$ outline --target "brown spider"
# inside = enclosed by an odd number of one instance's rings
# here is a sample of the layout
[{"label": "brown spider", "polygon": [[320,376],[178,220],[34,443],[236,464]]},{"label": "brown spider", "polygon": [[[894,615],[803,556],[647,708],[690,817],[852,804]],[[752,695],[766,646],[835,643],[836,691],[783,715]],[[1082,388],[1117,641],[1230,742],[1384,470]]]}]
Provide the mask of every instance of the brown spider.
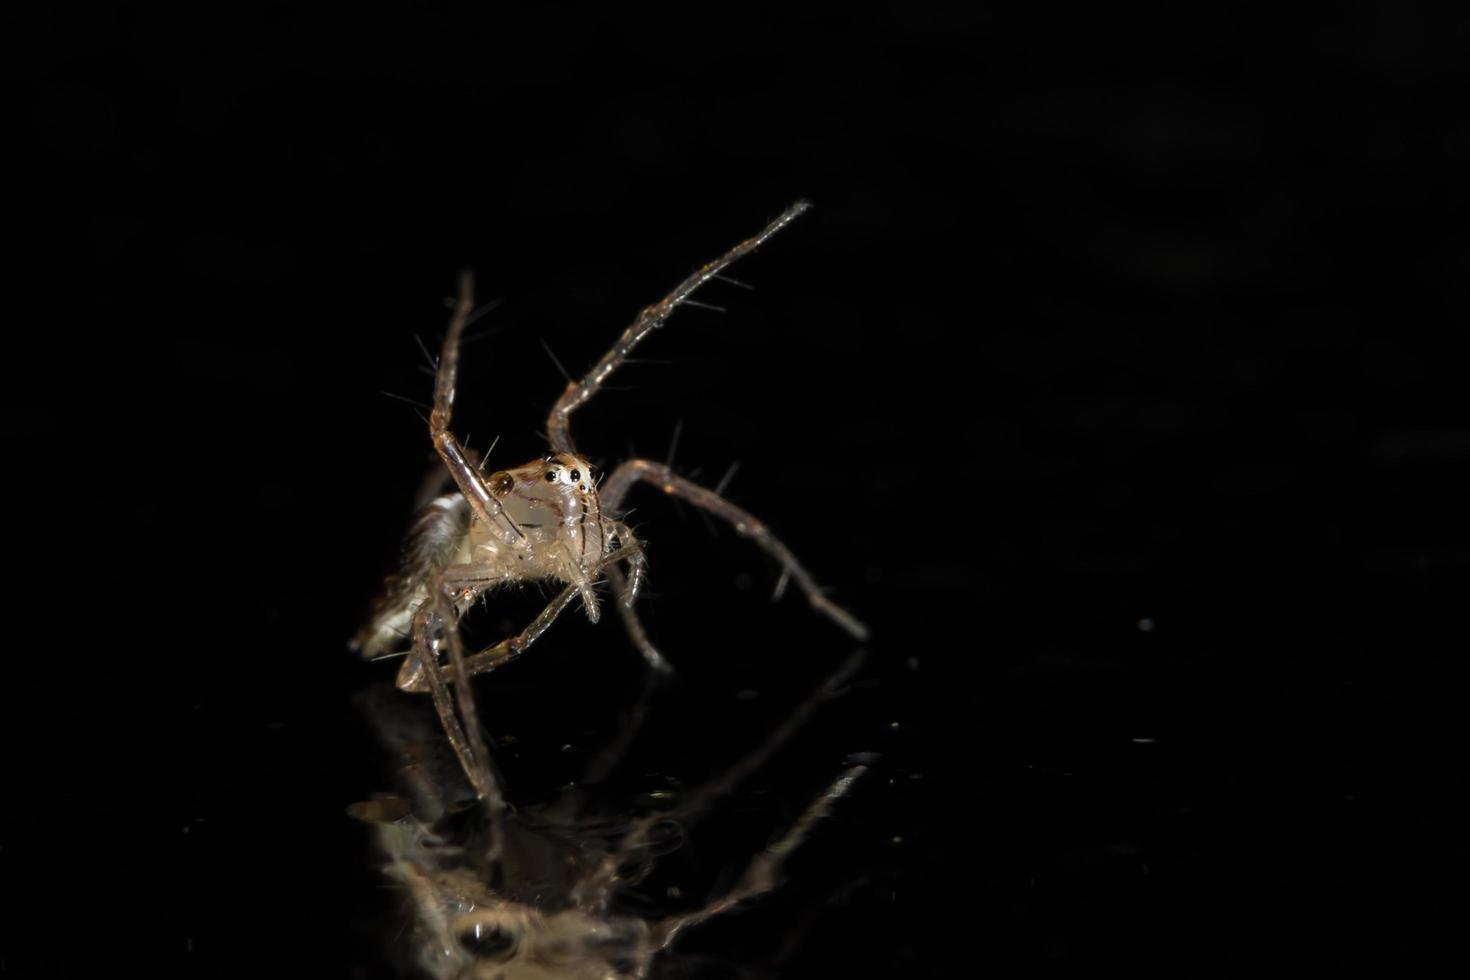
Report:
[{"label": "brown spider", "polygon": [[[857,619],[825,597],[810,574],[760,520],[716,493],[672,472],[667,465],[640,458],[623,462],[598,487],[587,459],[576,451],[569,430],[570,415],[595,395],[634,349],[704,284],[769,238],[811,206],[799,200],[757,234],[695,272],[658,303],[645,309],[581,381],[571,381],[548,415],[547,431],[553,453],[543,459],[484,475],[449,428],[461,339],[474,307],[472,279],[464,276],[438,364],[429,433],[458,490],[437,499],[416,516],[407,535],[400,570],[390,578],[353,646],[369,659],[392,655],[408,636],[411,650],[396,680],[401,690],[432,693],[449,737],[470,775],[489,771],[488,764],[473,765],[471,741],[455,718],[448,688],[460,678],[496,669],[519,656],[578,595],[591,622],[600,619],[595,584],[605,572],[617,593],[616,605],[631,640],[652,667],[667,671],[668,664],[649,640],[634,608],[647,564],[636,536],[617,517],[629,488],[640,479],[718,516],[772,555],[805,593],[811,605],[858,640],[868,631]],[[562,583],[565,587],[522,632],[464,658],[457,671],[441,662],[442,638],[480,597],[497,586],[534,579]],[[477,785],[483,795],[498,795],[491,785]]]}]

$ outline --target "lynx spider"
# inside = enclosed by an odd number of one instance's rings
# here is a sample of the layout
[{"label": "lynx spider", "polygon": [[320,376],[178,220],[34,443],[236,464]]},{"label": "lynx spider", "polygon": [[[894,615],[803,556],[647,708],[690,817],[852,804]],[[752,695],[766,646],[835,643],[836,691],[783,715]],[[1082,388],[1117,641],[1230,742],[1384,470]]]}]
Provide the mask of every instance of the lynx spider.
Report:
[{"label": "lynx spider", "polygon": [[[369,621],[352,643],[369,660],[393,654],[406,634],[412,644],[396,684],[407,692],[431,692],[450,740],[482,798],[498,798],[487,759],[476,757],[473,736],[455,716],[450,684],[461,699],[469,676],[493,670],[519,657],[577,596],[594,624],[601,617],[594,585],[605,572],[617,596],[614,602],[631,640],[652,668],[667,670],[669,666],[650,640],[634,608],[647,566],[638,538],[616,517],[632,484],[641,480],[723,519],[781,563],[782,573],[800,587],[813,607],[858,640],[868,635],[863,623],[825,597],[811,574],[759,519],[710,490],[674,473],[668,465],[645,459],[624,461],[598,486],[587,458],[578,452],[570,435],[570,415],[593,397],[634,349],[703,285],[770,238],[811,206],[798,200],[758,233],[695,272],[657,303],[645,309],[583,378],[570,382],[548,415],[547,432],[552,451],[546,458],[485,475],[450,429],[462,335],[474,309],[472,278],[464,273],[439,360],[429,427],[432,440],[458,490],[438,498],[416,516],[407,535],[400,569],[387,580]],[[444,636],[476,601],[497,585],[534,580],[564,583],[564,587],[522,632],[446,666],[441,662]]]}]

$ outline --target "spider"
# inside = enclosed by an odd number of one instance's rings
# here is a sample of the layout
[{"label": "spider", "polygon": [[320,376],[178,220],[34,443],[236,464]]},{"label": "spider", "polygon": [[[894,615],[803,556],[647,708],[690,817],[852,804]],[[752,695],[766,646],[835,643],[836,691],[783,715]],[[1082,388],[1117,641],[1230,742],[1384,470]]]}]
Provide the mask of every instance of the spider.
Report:
[{"label": "spider", "polygon": [[[480,788],[497,780],[476,721],[474,698],[468,682],[456,687],[471,759],[467,773],[478,802],[469,797],[429,715],[380,686],[362,700],[363,708],[395,757],[404,795],[382,795],[349,808],[350,814],[375,826],[389,876],[403,887],[413,919],[411,950],[416,967],[435,980],[540,980],[551,977],[596,980],[644,980],[681,933],[769,892],[779,884],[784,862],[868,770],[873,758],[864,752],[849,756],[841,772],[771,844],[752,857],[735,883],[696,907],[662,912],[643,886],[661,856],[671,852],[715,802],[772,759],[822,704],[841,695],[865,657],[856,652],[741,760],[665,809],[631,818],[589,811],[586,787],[604,786],[633,742],[660,674],[651,668],[624,731],[595,754],[582,777],[549,801],[508,809],[485,797]],[[446,634],[451,671],[462,672],[466,652],[456,630]],[[447,595],[433,597],[439,615],[452,616]]]},{"label": "spider", "polygon": [[[547,432],[552,452],[544,458],[487,474],[450,430],[461,339],[474,307],[472,278],[465,272],[437,366],[433,405],[428,421],[432,441],[458,490],[429,503],[411,522],[398,572],[389,577],[369,619],[351,644],[369,660],[396,654],[407,636],[409,654],[398,674],[396,686],[406,691],[431,693],[467,772],[476,768],[462,726],[455,722],[447,688],[457,680],[440,659],[443,631],[457,632],[457,622],[472,605],[495,587],[525,581],[547,581],[565,586],[521,632],[463,659],[462,677],[493,671],[520,656],[578,596],[592,623],[601,617],[595,586],[605,573],[616,595],[615,604],[630,639],[651,667],[666,672],[670,666],[650,640],[634,607],[647,570],[640,541],[618,516],[631,486],[640,480],[722,518],[778,561],[784,574],[801,587],[812,607],[859,641],[868,635],[864,625],[824,595],[811,574],[760,520],[715,492],[674,473],[668,465],[645,459],[626,460],[599,483],[587,458],[578,452],[570,433],[570,416],[592,398],[645,338],[660,326],[704,284],[774,235],[811,206],[798,200],[759,232],[692,274],[663,299],[643,311],[583,378],[570,382],[548,415]],[[450,597],[443,615],[435,596]]]}]

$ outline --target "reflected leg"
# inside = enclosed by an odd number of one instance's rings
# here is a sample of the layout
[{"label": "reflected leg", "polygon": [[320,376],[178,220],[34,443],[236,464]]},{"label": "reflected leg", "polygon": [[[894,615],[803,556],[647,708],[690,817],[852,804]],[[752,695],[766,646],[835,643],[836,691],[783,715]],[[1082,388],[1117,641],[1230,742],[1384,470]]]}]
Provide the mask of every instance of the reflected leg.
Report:
[{"label": "reflected leg", "polygon": [[802,844],[817,821],[828,815],[834,803],[848,793],[857,780],[868,771],[866,766],[856,765],[845,770],[801,815],[793,826],[774,844],[766,848],[753,858],[738,882],[727,894],[694,911],[665,918],[656,923],[651,930],[650,942],[657,949],[667,948],[680,931],[728,911],[742,902],[770,891],[779,883],[779,873],[784,863]]},{"label": "reflected leg", "polygon": [[620,871],[642,851],[648,848],[654,831],[658,826],[671,822],[691,826],[717,801],[766,764],[806,723],[819,706],[839,696],[866,659],[866,650],[857,650],[753,750],[727,769],[692,792],[673,810],[645,815],[634,822],[617,847],[603,858],[573,890],[573,901],[583,907],[606,910],[616,886],[639,880],[651,866],[645,862],[641,871],[625,880],[620,879]]}]

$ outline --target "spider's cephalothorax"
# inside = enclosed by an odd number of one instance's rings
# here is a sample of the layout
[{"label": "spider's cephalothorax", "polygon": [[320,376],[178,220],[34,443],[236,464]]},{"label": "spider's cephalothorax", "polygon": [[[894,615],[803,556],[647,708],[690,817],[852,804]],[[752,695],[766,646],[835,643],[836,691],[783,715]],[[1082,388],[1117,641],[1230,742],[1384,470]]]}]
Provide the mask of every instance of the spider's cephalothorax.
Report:
[{"label": "spider's cephalothorax", "polygon": [[[439,579],[462,610],[496,585],[514,582],[545,580],[560,583],[580,597],[592,622],[600,620],[599,606],[594,586],[610,556],[627,557],[634,572],[622,589],[629,601],[636,597],[642,557],[627,526],[604,516],[590,462],[575,453],[556,453],[539,460],[489,474],[484,480],[491,505],[489,521],[475,514],[464,494],[454,493],[437,498],[416,517],[406,541],[401,571],[389,580],[370,621],[354,642],[369,657],[388,655],[412,633],[415,610],[423,610],[431,581]],[[409,658],[399,674],[399,686],[414,691],[427,689],[419,659]]]},{"label": "spider's cephalothorax", "polygon": [[[486,481],[492,495],[499,503],[507,521],[488,527],[476,520],[471,524],[472,559],[511,552],[520,562],[530,562],[549,577],[565,582],[579,582],[594,575],[615,536],[604,522],[589,462],[570,453],[560,453],[512,469],[495,472]],[[505,522],[521,533],[507,533]]]},{"label": "spider's cephalothorax", "polygon": [[[570,416],[601,389],[637,346],[697,290],[736,260],[752,251],[809,207],[803,200],[790,207],[759,233],[695,272],[661,301],[645,309],[582,379],[570,381],[546,419],[552,454],[541,460],[486,475],[450,429],[461,339],[474,311],[472,281],[466,273],[437,367],[429,434],[458,491],[436,499],[415,517],[407,537],[399,571],[389,578],[370,619],[352,644],[368,658],[392,655],[407,645],[409,655],[397,679],[401,689],[432,693],[452,743],[466,753],[471,740],[455,717],[453,698],[465,699],[468,676],[490,671],[519,656],[578,596],[592,622],[600,618],[595,587],[605,573],[616,595],[615,605],[631,640],[651,666],[666,671],[669,666],[649,640],[634,608],[646,567],[641,546],[627,526],[617,520],[625,496],[636,483],[646,483],[721,518],[768,553],[816,609],[854,637],[863,640],[867,629],[854,617],[826,597],[810,573],[762,521],[720,495],[673,472],[667,464],[641,459],[624,461],[599,484],[594,482],[586,458],[577,452],[570,433]],[[455,674],[443,661],[446,640],[457,641],[459,619],[475,601],[500,584],[546,580],[564,587],[524,631],[463,659]],[[461,756],[468,772],[473,761]],[[486,782],[477,789],[494,792]]]}]

